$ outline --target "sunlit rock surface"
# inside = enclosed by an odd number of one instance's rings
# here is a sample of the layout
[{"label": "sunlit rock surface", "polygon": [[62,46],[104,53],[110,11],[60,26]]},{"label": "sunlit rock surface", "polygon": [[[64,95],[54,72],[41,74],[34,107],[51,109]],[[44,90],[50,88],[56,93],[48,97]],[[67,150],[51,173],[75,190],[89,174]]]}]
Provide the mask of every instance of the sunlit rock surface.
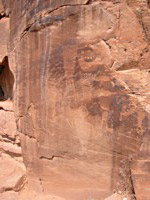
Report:
[{"label": "sunlit rock surface", "polygon": [[[38,200],[54,199],[59,200],[81,200],[126,199],[149,200],[150,192],[150,150],[149,133],[150,129],[149,118],[150,108],[149,104],[150,92],[150,54],[149,50],[150,32],[150,13],[149,2],[145,0],[141,1],[117,0],[106,1],[98,0],[49,0],[45,1],[39,0],[9,1],[3,0],[4,16],[0,21],[10,20],[10,27],[5,35],[9,33],[8,54],[4,53],[1,60],[8,56],[9,67],[14,77],[11,82],[6,78],[8,84],[3,86],[4,97],[14,102],[15,121],[17,129],[16,143],[9,147],[2,143],[3,151],[10,155],[9,151],[21,156],[21,151],[26,169],[26,175],[21,176],[20,189],[11,191],[13,195],[17,193],[19,200],[33,199]],[[1,136],[14,133],[5,133],[5,128]],[[18,132],[21,140],[21,148],[19,143]],[[5,88],[9,84],[9,91]],[[15,184],[10,187],[15,189]]]}]

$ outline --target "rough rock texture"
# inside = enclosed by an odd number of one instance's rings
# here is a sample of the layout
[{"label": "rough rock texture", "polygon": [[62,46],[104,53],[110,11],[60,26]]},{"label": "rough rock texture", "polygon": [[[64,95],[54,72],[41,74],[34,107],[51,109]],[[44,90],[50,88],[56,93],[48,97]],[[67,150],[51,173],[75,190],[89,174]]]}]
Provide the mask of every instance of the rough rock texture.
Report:
[{"label": "rough rock texture", "polygon": [[[149,122],[150,104],[150,53],[149,49],[150,35],[150,2],[145,0],[30,0],[3,0],[4,16],[10,16],[10,30],[8,59],[10,68],[14,76],[14,87],[11,87],[13,79],[7,83],[9,90],[3,85],[4,99],[13,98],[17,130],[21,140],[21,144],[27,179],[16,183],[18,187],[25,184],[24,188],[19,188],[19,200],[33,199],[38,200],[54,199],[59,200],[83,200],[124,199],[149,200],[150,192],[150,126]],[[1,147],[5,153],[19,155],[17,144],[9,146],[2,142]],[[9,197],[15,193],[16,182],[7,187],[13,191],[3,194]],[[2,138],[9,134],[3,130]],[[7,20],[2,18],[0,22],[3,24],[2,20]],[[8,55],[4,54],[2,58]]]},{"label": "rough rock texture", "polygon": [[16,122],[14,114],[13,101],[12,103],[13,93],[14,77],[9,67],[8,58],[7,47],[7,43],[9,39],[9,18],[6,18],[4,8],[0,0],[0,34],[1,38],[0,43],[0,96],[0,200],[17,200],[18,194],[17,192],[20,191],[24,184],[25,180],[25,167],[23,163],[22,155],[19,136],[17,132]]}]

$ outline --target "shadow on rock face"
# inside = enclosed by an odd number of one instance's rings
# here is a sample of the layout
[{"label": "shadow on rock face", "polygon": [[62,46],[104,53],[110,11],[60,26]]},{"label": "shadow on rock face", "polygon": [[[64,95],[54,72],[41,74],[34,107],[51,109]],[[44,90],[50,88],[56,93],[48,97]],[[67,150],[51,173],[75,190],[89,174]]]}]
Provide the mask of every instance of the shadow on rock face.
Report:
[{"label": "shadow on rock face", "polygon": [[14,77],[9,67],[8,57],[6,55],[3,60],[1,64],[0,62],[0,101],[4,101],[8,99],[12,100],[13,98],[13,91],[14,81]]}]

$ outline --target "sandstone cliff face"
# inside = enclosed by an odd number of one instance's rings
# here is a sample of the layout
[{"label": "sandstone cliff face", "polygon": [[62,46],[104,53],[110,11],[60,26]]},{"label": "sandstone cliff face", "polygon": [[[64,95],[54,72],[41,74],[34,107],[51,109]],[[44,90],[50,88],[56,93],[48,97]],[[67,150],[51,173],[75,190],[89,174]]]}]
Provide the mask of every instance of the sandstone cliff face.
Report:
[{"label": "sandstone cliff face", "polygon": [[[10,69],[9,73],[3,74],[3,79],[7,80],[5,84],[0,83],[4,93],[4,99],[1,103],[6,106],[8,99],[14,102],[15,118],[2,107],[0,119],[5,117],[5,122],[2,121],[2,151],[6,154],[2,166],[11,165],[4,162],[18,162],[10,154],[5,139],[11,132],[14,138],[13,130],[17,130],[21,140],[23,159],[26,169],[26,181],[24,177],[25,170],[20,160],[19,162],[21,166],[20,173],[16,173],[17,179],[12,186],[3,186],[4,181],[1,188],[11,188],[9,194],[14,195],[14,191],[19,193],[12,197],[21,200],[31,199],[82,200],[124,199],[149,200],[150,192],[150,181],[149,177],[150,161],[150,131],[149,118],[150,108],[149,104],[150,76],[150,54],[149,50],[150,34],[150,11],[149,0],[112,0],[108,1],[96,0],[18,0],[3,0],[2,16],[9,16],[9,19],[4,17],[0,20],[1,25],[5,27],[10,18],[10,35],[7,28],[3,42],[9,33],[8,56],[5,43],[1,53],[1,63],[6,62],[7,55]],[[19,145],[13,138],[13,152],[18,155]],[[13,127],[16,123],[17,128],[10,129],[8,124],[13,119]],[[6,195],[3,189],[2,195]],[[21,151],[19,155],[21,161]]]},{"label": "sandstone cliff face", "polygon": [[19,136],[17,132],[15,116],[14,115],[14,111],[12,99],[13,99],[13,93],[14,77],[9,67],[7,48],[7,43],[9,39],[9,20],[6,16],[6,14],[2,5],[2,3],[0,0],[0,33],[1,37],[0,44],[1,48],[0,49],[0,200],[16,200],[18,196],[17,192],[21,189],[25,181],[25,167],[23,163],[22,155]]}]

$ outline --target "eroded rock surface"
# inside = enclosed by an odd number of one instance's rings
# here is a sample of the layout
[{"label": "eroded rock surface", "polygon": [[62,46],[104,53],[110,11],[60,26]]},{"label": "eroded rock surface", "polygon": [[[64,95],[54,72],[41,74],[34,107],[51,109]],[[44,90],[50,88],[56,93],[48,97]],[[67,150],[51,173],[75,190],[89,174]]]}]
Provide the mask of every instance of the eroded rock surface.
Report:
[{"label": "eroded rock surface", "polygon": [[19,137],[17,133],[16,123],[13,109],[12,102],[10,101],[2,101],[4,102],[0,102],[0,200],[17,200],[18,196],[18,192],[22,189],[26,180],[25,167],[23,163],[22,154]]},{"label": "eroded rock surface", "polygon": [[[19,194],[19,199],[24,200],[29,198],[38,199],[88,200],[119,199],[126,198],[132,200],[149,200],[150,192],[150,182],[149,175],[150,161],[149,134],[150,130],[149,119],[150,108],[149,103],[150,91],[150,54],[149,50],[150,32],[150,10],[149,1],[143,0],[107,0],[51,0],[45,1],[39,0],[9,1],[3,0],[4,11],[10,18],[10,33],[8,58],[11,71],[13,72],[15,81],[13,98],[17,129],[20,137],[24,163],[27,169],[25,186]],[[17,156],[19,152],[16,148],[18,144],[9,147],[2,144],[4,151],[10,155],[8,148]]]},{"label": "eroded rock surface", "polygon": [[22,154],[19,136],[17,132],[16,120],[14,114],[13,100],[13,95],[14,77],[9,67],[8,59],[7,44],[9,40],[9,18],[6,16],[4,8],[0,0],[0,34],[1,38],[0,43],[0,200],[18,200],[18,192],[23,188],[25,181],[25,167],[23,163]]}]

